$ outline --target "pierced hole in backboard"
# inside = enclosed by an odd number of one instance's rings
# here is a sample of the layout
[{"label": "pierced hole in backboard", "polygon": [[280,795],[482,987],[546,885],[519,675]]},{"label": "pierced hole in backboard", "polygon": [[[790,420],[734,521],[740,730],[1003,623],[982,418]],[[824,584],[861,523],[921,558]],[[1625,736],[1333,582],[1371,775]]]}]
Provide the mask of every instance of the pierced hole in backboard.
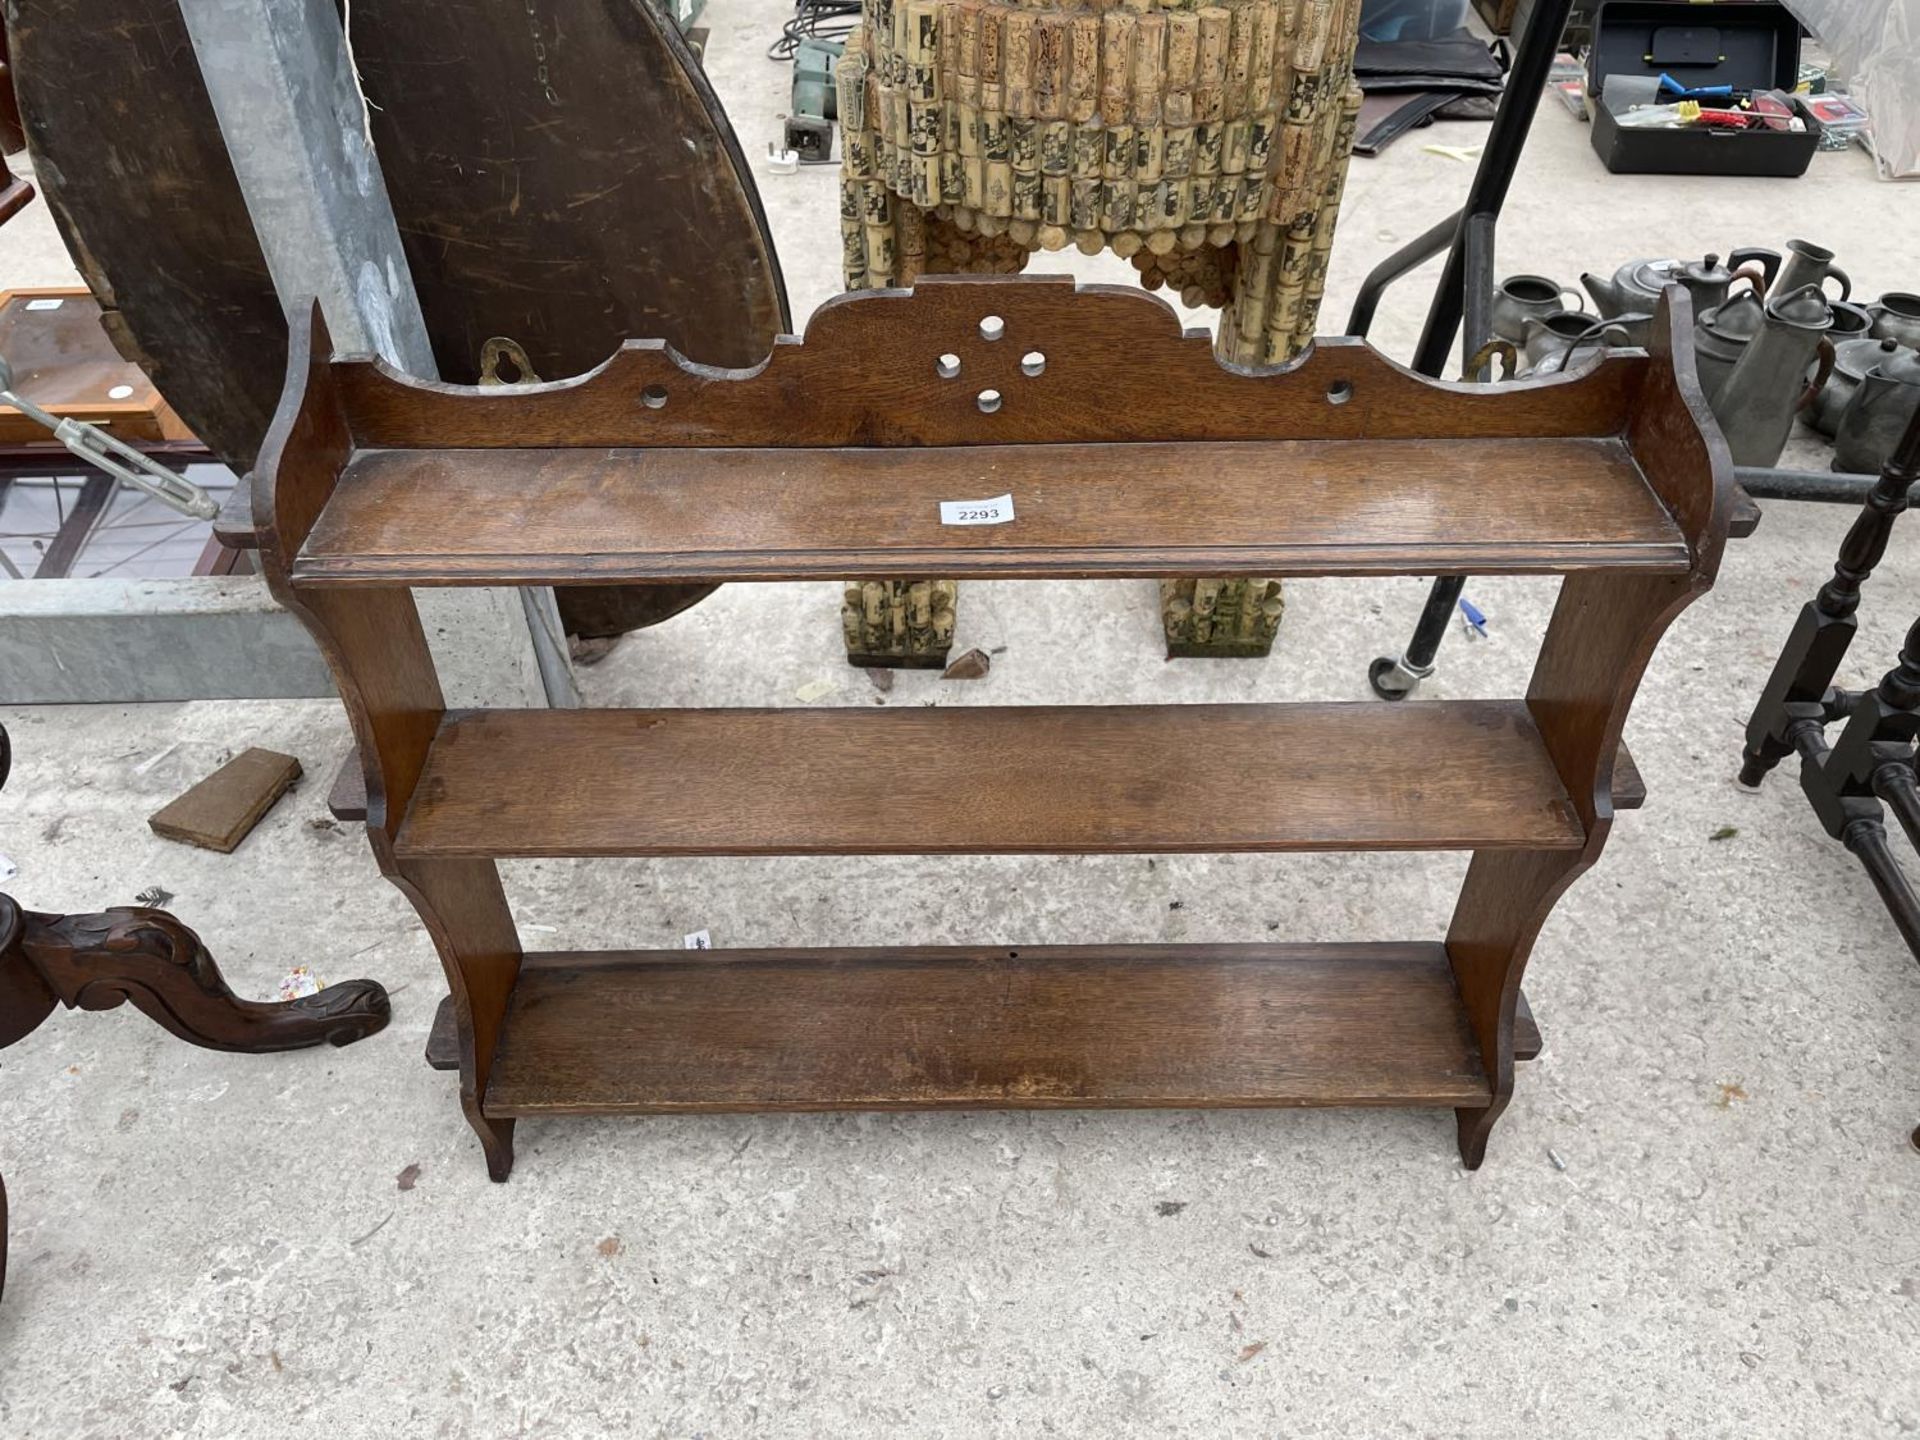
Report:
[{"label": "pierced hole in backboard", "polygon": [[645,387],[641,393],[642,403],[649,408],[657,409],[663,407],[667,403],[668,391],[664,385],[654,384]]},{"label": "pierced hole in backboard", "polygon": [[940,378],[947,379],[956,378],[961,372],[961,360],[956,354],[946,353],[938,357],[936,364],[936,371]]},{"label": "pierced hole in backboard", "polygon": [[997,315],[988,315],[981,320],[979,329],[982,338],[989,341],[996,341],[1004,336],[1006,327],[1004,319]]},{"label": "pierced hole in backboard", "polygon": [[1043,373],[1046,367],[1046,357],[1043,352],[1035,350],[1026,353],[1023,357],[1021,363],[1022,372],[1029,377],[1037,376]]},{"label": "pierced hole in backboard", "polygon": [[984,413],[994,413],[1002,406],[1002,398],[1000,392],[991,388],[980,392],[977,398],[978,407]]}]

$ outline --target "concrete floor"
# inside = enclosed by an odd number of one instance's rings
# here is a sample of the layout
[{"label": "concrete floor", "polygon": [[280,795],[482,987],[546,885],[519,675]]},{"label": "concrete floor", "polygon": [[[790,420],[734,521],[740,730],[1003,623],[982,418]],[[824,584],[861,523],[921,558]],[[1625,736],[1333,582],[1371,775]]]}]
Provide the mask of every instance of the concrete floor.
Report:
[{"label": "concrete floor", "polygon": [[[325,820],[324,787],[348,737],[331,701],[6,711],[19,760],[0,807],[0,846],[21,868],[7,889],[35,908],[98,908],[162,885],[245,993],[267,996],[290,964],[382,979],[395,993],[391,1029],[353,1049],[248,1059],[190,1049],[134,1013],[62,1014],[0,1058],[0,1159],[12,1196],[13,1273],[0,1315],[0,1436],[1087,1436],[1856,1437],[1920,1431],[1920,1056],[1920,976],[1851,860],[1817,830],[1787,769],[1758,796],[1732,785],[1744,718],[1797,608],[1824,578],[1849,514],[1772,504],[1759,536],[1731,550],[1719,589],[1680,620],[1651,667],[1628,736],[1653,793],[1546,926],[1526,987],[1548,1036],[1476,1175],[1460,1169],[1447,1116],[1396,1112],[877,1115],[523,1123],[514,1180],[491,1186],[447,1076],[426,1070],[419,1053],[443,983],[427,941],[356,835]],[[1431,937],[1445,925],[1458,856],[521,863],[506,870],[530,946],[667,945],[702,927],[721,945],[928,942]],[[886,695],[841,661],[832,587],[733,587],[583,673],[592,704],[793,704],[812,681],[834,682],[827,706],[1361,697],[1367,659],[1403,641],[1425,587],[1407,581],[1294,583],[1279,650],[1269,663],[1162,662],[1151,585],[972,585],[962,593],[960,645],[1006,648],[979,684],[903,673]],[[1876,184],[1862,155],[1821,156],[1801,182],[1607,178],[1571,117],[1543,107],[1503,232],[1502,268],[1571,277],[1634,257],[1812,237],[1837,246],[1863,292],[1920,287],[1916,194]],[[1355,168],[1327,312],[1336,322],[1366,268],[1456,204],[1469,172],[1412,139]],[[295,753],[310,776],[231,858],[158,841],[144,817],[244,745]],[[1518,693],[1551,600],[1551,582],[1475,583],[1494,640],[1450,643],[1429,696]],[[759,57],[782,8],[771,0],[715,0],[710,64],[751,156],[774,134],[783,73]],[[836,288],[830,174],[762,179],[798,316]],[[1875,679],[1920,594],[1920,541],[1906,533],[1872,584],[1849,683]],[[1382,316],[1381,343],[1405,355],[1425,297],[1410,285]],[[0,282],[36,266],[38,215],[7,231]],[[1482,128],[1460,125],[1430,138],[1472,144]]]}]

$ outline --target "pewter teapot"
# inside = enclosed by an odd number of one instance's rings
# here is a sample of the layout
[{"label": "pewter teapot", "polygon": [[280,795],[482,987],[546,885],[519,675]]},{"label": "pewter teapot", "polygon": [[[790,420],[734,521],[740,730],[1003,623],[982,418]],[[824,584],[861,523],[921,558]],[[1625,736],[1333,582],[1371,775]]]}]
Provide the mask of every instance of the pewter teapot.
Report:
[{"label": "pewter teapot", "polygon": [[1835,470],[1864,473],[1879,472],[1920,408],[1920,353],[1897,346],[1864,374],[1840,422],[1835,437]]},{"label": "pewter teapot", "polygon": [[1736,276],[1751,264],[1757,274],[1765,274],[1765,257],[1772,252],[1741,250],[1731,256],[1732,267],[1722,266],[1718,254],[1708,254],[1702,262],[1683,263],[1677,260],[1647,260],[1631,262],[1621,267],[1610,281],[1585,273],[1580,281],[1593,298],[1601,316],[1611,319],[1629,313],[1653,313],[1666,285],[1678,282],[1691,293],[1696,315],[1723,303]]},{"label": "pewter teapot", "polygon": [[[1746,346],[1711,405],[1736,465],[1770,467],[1778,461],[1799,411],[1811,402],[1830,378],[1835,351],[1826,334],[1833,318],[1820,286],[1809,285],[1767,304],[1764,324]],[[1811,386],[1805,377],[1817,355],[1821,364]]]},{"label": "pewter teapot", "polygon": [[1809,409],[1808,419],[1813,428],[1830,439],[1836,435],[1843,417],[1868,371],[1899,354],[1901,348],[1897,342],[1865,336],[1843,339],[1830,332],[1830,338],[1834,338],[1836,355],[1831,375]]}]

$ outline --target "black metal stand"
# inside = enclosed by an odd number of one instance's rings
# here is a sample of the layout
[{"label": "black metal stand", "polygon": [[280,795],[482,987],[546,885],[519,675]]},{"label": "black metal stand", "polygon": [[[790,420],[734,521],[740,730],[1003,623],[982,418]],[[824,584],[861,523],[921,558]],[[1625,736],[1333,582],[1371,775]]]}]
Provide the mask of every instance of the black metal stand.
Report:
[{"label": "black metal stand", "polygon": [[[1392,284],[1445,250],[1449,260],[1432,300],[1413,364],[1422,374],[1442,375],[1456,334],[1462,332],[1463,372],[1491,335],[1489,313],[1495,282],[1495,230],[1530,128],[1576,0],[1541,0],[1522,37],[1465,206],[1380,263],[1363,281],[1347,320],[1346,334],[1363,338],[1369,333],[1384,293]],[[1465,576],[1436,577],[1412,636],[1402,655],[1377,657],[1369,666],[1369,681],[1376,694],[1387,700],[1405,699],[1434,671],[1438,650],[1464,590]],[[1745,491],[1754,498],[1862,504],[1876,485],[1874,476],[1742,467],[1735,474]],[[1465,376],[1476,382],[1488,378],[1483,370]]]},{"label": "black metal stand", "polygon": [[[1413,366],[1426,376],[1441,377],[1464,319],[1463,368],[1491,335],[1490,310],[1495,278],[1495,231],[1531,124],[1543,94],[1574,0],[1542,0],[1522,38],[1464,207],[1376,267],[1362,285],[1348,320],[1347,334],[1365,337],[1384,292],[1392,283],[1446,249],[1447,266],[1433,296]],[[1377,658],[1368,674],[1374,691],[1385,699],[1404,699],[1433,669],[1434,659],[1466,580],[1462,575],[1436,578],[1412,640],[1401,656]]]},{"label": "black metal stand", "polygon": [[[1862,587],[1885,554],[1896,519],[1907,510],[1920,474],[1920,417],[1916,416],[1879,478],[1841,548],[1832,578],[1802,611],[1749,722],[1740,782],[1754,788],[1790,753],[1800,755],[1802,788],[1825,829],[1858,857],[1911,951],[1920,960],[1920,899],[1890,848],[1886,818],[1889,809],[1916,849],[1920,849],[1920,782],[1916,782],[1916,740],[1920,740],[1920,618],[1909,629],[1899,661],[1874,690],[1859,695],[1834,688],[1833,682],[1855,634]],[[1838,740],[1828,743],[1827,729],[1842,724]]]}]

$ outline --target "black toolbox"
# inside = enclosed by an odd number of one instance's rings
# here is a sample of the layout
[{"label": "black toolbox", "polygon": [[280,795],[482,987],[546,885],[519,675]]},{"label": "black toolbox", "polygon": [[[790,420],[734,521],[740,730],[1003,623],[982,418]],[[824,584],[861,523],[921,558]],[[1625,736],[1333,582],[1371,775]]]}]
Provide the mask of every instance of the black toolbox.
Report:
[{"label": "black toolbox", "polygon": [[1821,140],[1818,121],[1805,117],[1806,133],[1765,129],[1638,129],[1621,127],[1604,104],[1605,79],[1611,74],[1669,75],[1688,88],[1725,85],[1746,89],[1776,89],[1791,94],[1798,80],[1802,32],[1798,21],[1779,3],[1689,3],[1685,0],[1606,0],[1595,14],[1593,40],[1587,56],[1587,84],[1593,147],[1611,172],[1798,177],[1805,172]]}]

